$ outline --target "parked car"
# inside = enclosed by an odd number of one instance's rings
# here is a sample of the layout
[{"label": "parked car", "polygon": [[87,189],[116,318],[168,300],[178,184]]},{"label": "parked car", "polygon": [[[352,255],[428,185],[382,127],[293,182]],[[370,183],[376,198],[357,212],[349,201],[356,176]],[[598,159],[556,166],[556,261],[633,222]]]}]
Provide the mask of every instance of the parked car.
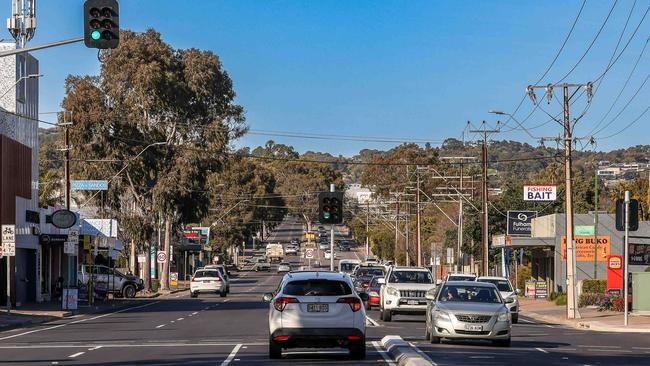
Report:
[{"label": "parked car", "polygon": [[289,244],[289,245],[286,246],[284,252],[286,256],[292,255],[294,256],[298,255],[298,249],[294,246]]},{"label": "parked car", "polygon": [[114,294],[114,295],[129,298],[135,297],[136,293],[144,288],[144,283],[142,279],[131,274],[125,274],[119,271],[103,265],[81,265],[78,272],[78,279],[82,284],[87,285],[90,279],[91,266],[92,267],[93,279],[93,283],[103,283],[107,284],[107,291]]},{"label": "parked car", "polygon": [[224,265],[220,264],[218,265],[207,265],[203,268],[206,269],[217,269],[226,283],[226,292],[230,294],[230,274],[226,267]]},{"label": "parked car", "polygon": [[271,265],[269,261],[265,258],[256,258],[256,260],[253,265],[253,270],[257,272],[262,271],[270,271],[271,267]]},{"label": "parked car", "polygon": [[434,290],[436,286],[433,281],[432,275],[428,269],[420,267],[391,267],[386,277],[378,280],[381,285],[380,298],[381,296],[380,308],[381,312],[380,316],[383,321],[390,322],[395,314],[426,314],[427,302],[426,295],[427,291]]},{"label": "parked car", "polygon": [[334,272],[305,271],[286,274],[283,278],[276,293],[265,293],[263,299],[269,302],[269,358],[274,359],[281,358],[283,349],[296,348],[323,348],[340,347],[349,349],[351,358],[364,359],[366,355],[366,315],[362,305],[365,294],[359,295],[354,291],[349,276]]},{"label": "parked car", "polygon": [[225,297],[227,295],[226,288],[226,283],[220,273],[217,269],[200,269],[195,272],[190,281],[190,293],[191,297],[197,297],[199,293],[218,293],[221,297]]},{"label": "parked car", "polygon": [[345,241],[341,241],[338,246],[340,251],[350,251],[351,249],[349,242]]},{"label": "parked car", "polygon": [[477,277],[475,274],[455,273],[448,273],[445,278],[445,282],[448,281],[475,281]]},{"label": "parked car", "polygon": [[286,272],[290,272],[291,271],[291,267],[289,263],[287,262],[283,262],[278,265],[278,267],[277,272],[280,273]]},{"label": "parked car", "polygon": [[514,290],[508,278],[502,277],[494,277],[482,276],[478,277],[476,281],[481,282],[491,283],[495,285],[500,293],[501,297],[504,299],[512,298],[514,300],[512,302],[506,303],[506,307],[508,307],[512,317],[512,323],[517,325],[518,321],[518,317],[519,307],[518,298],[519,290]]},{"label": "parked car", "polygon": [[370,281],[365,291],[368,295],[368,299],[365,303],[366,310],[370,310],[374,307],[380,307],[381,298],[380,294],[381,290],[381,285],[379,279],[385,278],[382,276],[374,276]]},{"label": "parked car", "polygon": [[427,309],[425,337],[432,343],[440,343],[442,338],[451,339],[483,339],[492,341],[496,345],[509,347],[511,343],[511,314],[506,305],[514,300],[511,298],[503,299],[494,284],[482,282],[454,281],[448,281],[443,284],[439,291],[427,294],[427,299],[431,301]]}]

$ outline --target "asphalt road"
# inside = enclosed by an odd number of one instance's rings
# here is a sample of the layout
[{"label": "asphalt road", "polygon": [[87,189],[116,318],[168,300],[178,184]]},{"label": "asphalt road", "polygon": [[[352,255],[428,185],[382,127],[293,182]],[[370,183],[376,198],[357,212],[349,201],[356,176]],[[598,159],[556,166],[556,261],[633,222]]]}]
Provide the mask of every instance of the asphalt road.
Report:
[{"label": "asphalt road", "polygon": [[[650,358],[650,335],[603,333],[576,330],[558,325],[535,323],[528,319],[514,326],[512,348],[498,348],[482,342],[445,342],[439,345],[428,344],[424,339],[424,318],[417,316],[396,316],[390,324],[379,321],[379,311],[373,310],[368,313],[372,320],[368,325],[368,355],[365,361],[348,360],[346,350],[298,350],[286,352],[282,360],[269,360],[267,356],[268,329],[267,324],[268,304],[261,301],[262,294],[274,290],[281,276],[273,271],[269,273],[242,272],[231,286],[232,293],[225,298],[209,295],[191,299],[186,292],[151,300],[142,300],[134,305],[116,311],[63,320],[29,328],[17,329],[0,333],[0,364],[15,365],[275,365],[283,364],[308,365],[340,364],[347,365],[395,364],[376,345],[384,335],[399,335],[414,345],[438,365],[648,365]],[[278,228],[276,240],[284,240],[300,232],[301,226],[296,223],[287,223]],[[357,252],[343,253],[342,257],[356,257]],[[296,257],[290,260],[298,265],[302,258]]]}]

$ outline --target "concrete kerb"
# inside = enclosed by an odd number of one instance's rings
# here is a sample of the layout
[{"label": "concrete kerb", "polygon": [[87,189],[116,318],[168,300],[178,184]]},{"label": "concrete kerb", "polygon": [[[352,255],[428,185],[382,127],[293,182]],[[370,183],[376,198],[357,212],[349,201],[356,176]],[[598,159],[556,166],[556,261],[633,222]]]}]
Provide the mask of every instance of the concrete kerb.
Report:
[{"label": "concrete kerb", "polygon": [[646,328],[635,328],[625,327],[622,325],[610,325],[595,321],[588,321],[560,319],[556,317],[543,315],[533,312],[520,313],[522,315],[543,322],[568,326],[577,329],[604,332],[627,333],[650,333],[650,327]]},{"label": "concrete kerb", "polygon": [[396,361],[399,366],[432,366],[434,364],[428,360],[417,350],[399,336],[389,335],[382,338],[381,343],[382,346],[392,358]]}]

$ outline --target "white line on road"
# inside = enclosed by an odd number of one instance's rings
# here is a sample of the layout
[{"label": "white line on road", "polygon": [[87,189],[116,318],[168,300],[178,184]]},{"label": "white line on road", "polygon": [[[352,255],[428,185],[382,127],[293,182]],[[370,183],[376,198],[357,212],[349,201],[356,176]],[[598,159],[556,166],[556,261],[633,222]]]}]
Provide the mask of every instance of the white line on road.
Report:
[{"label": "white line on road", "polygon": [[181,321],[185,319],[181,317],[182,318],[179,318],[175,321]]},{"label": "white line on road", "polygon": [[112,312],[89,318],[81,319],[50,327],[37,329],[13,335],[0,338],[0,341],[17,337],[38,332],[60,328],[68,325],[80,323],[85,322],[90,320],[94,320],[109,316],[114,314],[121,313],[126,311],[133,310],[149,306],[159,303],[161,301],[156,301],[149,303],[133,307],[126,308]]},{"label": "white line on road", "polygon": [[549,352],[541,348],[537,347],[538,348],[534,348],[537,350],[543,353],[544,353],[548,354]]},{"label": "white line on road", "polygon": [[632,347],[632,349],[641,350],[650,350],[650,348],[646,347]]},{"label": "white line on road", "polygon": [[375,321],[375,320],[368,316],[367,318],[366,316],[367,321],[371,323],[372,325],[376,327],[380,325]]},{"label": "white line on road", "polygon": [[388,354],[380,346],[378,341],[373,341],[372,344],[377,351],[382,357],[387,364],[391,366],[396,366],[396,365],[392,360]]},{"label": "white line on road", "polygon": [[195,311],[195,312],[192,313],[192,315],[195,315],[199,313]]},{"label": "white line on road", "polygon": [[536,322],[521,318],[520,317],[519,321],[522,322],[530,324],[537,324]]},{"label": "white line on road", "polygon": [[166,324],[162,324],[157,326],[156,325],[156,329],[162,328],[162,327],[166,326]]},{"label": "white line on road", "polygon": [[[84,344],[75,345],[73,344],[57,345],[53,344],[47,345],[48,344],[38,345],[22,345],[0,346],[0,349],[49,349],[82,348],[88,348],[94,346],[99,346],[102,348],[129,348],[152,347],[204,347],[206,346],[213,347],[217,346],[228,347],[239,345],[234,343],[209,343],[205,342],[199,343],[189,343],[167,342],[163,343],[156,343],[136,344],[132,343],[118,344],[100,344],[102,345]],[[254,343],[245,343],[249,346],[267,346],[269,342],[256,342]]]},{"label": "white line on road", "polygon": [[222,362],[220,366],[225,366],[229,364],[234,358],[239,350],[243,345],[244,344],[237,344],[233,349],[226,359]]},{"label": "white line on road", "polygon": [[84,354],[86,352],[80,352],[73,354],[67,357],[70,358],[75,358]]},{"label": "white line on road", "polygon": [[619,346],[615,346],[597,345],[577,345],[577,347],[590,348],[608,348],[615,349],[622,348]]},{"label": "white line on road", "polygon": [[102,346],[96,346],[91,348],[87,349],[90,351],[96,350],[102,348]]},{"label": "white line on road", "polygon": [[438,364],[430,358],[428,354],[427,354],[421,350],[414,344],[411,342],[409,342],[409,345],[419,354],[426,360],[433,364],[434,366],[438,366]]},{"label": "white line on road", "polygon": [[494,359],[494,356],[469,356],[470,359]]}]

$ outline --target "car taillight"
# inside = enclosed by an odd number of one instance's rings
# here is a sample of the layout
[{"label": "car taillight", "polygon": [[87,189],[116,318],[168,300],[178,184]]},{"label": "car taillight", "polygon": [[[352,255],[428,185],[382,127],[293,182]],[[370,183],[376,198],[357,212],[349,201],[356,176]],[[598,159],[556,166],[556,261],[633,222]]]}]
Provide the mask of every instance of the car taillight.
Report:
[{"label": "car taillight", "polygon": [[369,284],[368,283],[364,283],[363,286],[363,288],[368,288],[369,286]]},{"label": "car taillight", "polygon": [[290,297],[278,297],[273,303],[275,309],[281,312],[283,311],[287,303],[299,303],[298,299]]},{"label": "car taillight", "polygon": [[347,297],[343,298],[339,298],[336,303],[344,303],[349,304],[352,311],[355,312],[359,311],[362,307],[362,303],[360,299],[355,297]]}]

